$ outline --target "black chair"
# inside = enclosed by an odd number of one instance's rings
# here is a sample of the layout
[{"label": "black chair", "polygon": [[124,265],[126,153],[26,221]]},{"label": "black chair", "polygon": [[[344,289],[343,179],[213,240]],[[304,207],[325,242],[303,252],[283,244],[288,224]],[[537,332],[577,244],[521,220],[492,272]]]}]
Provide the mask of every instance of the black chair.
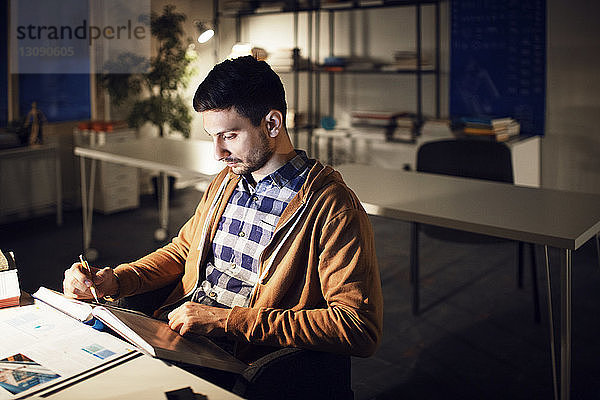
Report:
[{"label": "black chair", "polygon": [[351,388],[351,363],[350,356],[340,355],[294,348],[283,348],[260,358],[249,366],[236,381],[232,389],[234,393],[251,400],[257,399],[320,399],[327,400],[331,399],[350,400],[355,397]]},{"label": "black chair", "polygon": [[[511,154],[510,149],[503,143],[489,140],[471,139],[452,139],[428,142],[420,146],[417,153],[416,169],[420,172],[431,173],[509,183],[514,184]],[[413,223],[411,229],[411,248],[410,252],[411,274],[411,281],[413,288],[412,310],[414,315],[419,315],[419,235],[422,231],[429,236],[437,239],[454,242],[469,243],[497,243],[505,240],[488,236],[423,224]],[[535,246],[530,244],[532,282],[533,286],[534,318],[536,322],[540,322],[540,311],[535,252]],[[522,288],[523,282],[524,242],[517,242],[517,272],[518,286]]]},{"label": "black chair", "polygon": [[[329,399],[352,400],[354,396],[351,386],[351,357],[337,354],[314,351],[296,348],[283,348],[265,355],[254,362],[239,375],[222,371],[182,364],[176,364],[189,372],[235,393],[250,400],[259,399]],[[157,290],[117,300],[113,305],[120,307],[142,312],[150,316],[153,310],[159,307],[175,287],[174,284]]]}]

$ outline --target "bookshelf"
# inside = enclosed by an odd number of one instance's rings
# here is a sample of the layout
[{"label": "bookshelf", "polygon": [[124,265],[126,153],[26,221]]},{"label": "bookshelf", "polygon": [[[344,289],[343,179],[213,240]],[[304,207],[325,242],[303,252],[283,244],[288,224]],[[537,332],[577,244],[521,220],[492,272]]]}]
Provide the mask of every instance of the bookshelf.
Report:
[{"label": "bookshelf", "polygon": [[[418,1],[382,1],[375,0],[326,2],[313,0],[301,1],[284,2],[261,2],[254,8],[231,10],[219,9],[218,1],[215,10],[215,19],[226,18],[235,18],[235,42],[242,42],[243,23],[251,18],[263,16],[279,16],[287,14],[291,17],[290,29],[292,30],[294,49],[299,47],[300,15],[302,15],[304,38],[303,56],[305,63],[302,68],[294,67],[278,70],[279,74],[291,80],[292,96],[288,99],[289,107],[297,111],[303,107],[306,111],[306,124],[291,130],[294,146],[298,145],[300,130],[306,132],[308,153],[312,153],[314,140],[314,130],[318,127],[322,116],[329,116],[338,119],[336,112],[336,95],[339,84],[335,81],[352,75],[357,80],[375,79],[382,82],[381,85],[393,87],[396,83],[393,77],[414,78],[414,98],[413,103],[416,126],[415,135],[418,136],[424,120],[424,78],[431,79],[433,88],[433,115],[438,119],[441,113],[440,98],[440,0]],[[329,70],[322,60],[338,56],[336,50],[336,21],[336,15],[343,13],[354,13],[358,17],[373,10],[385,9],[391,13],[401,13],[409,7],[414,15],[414,31],[408,34],[410,42],[414,43],[415,66],[392,70],[388,70],[377,67],[356,69],[342,68],[336,71]],[[423,43],[423,30],[426,23],[433,31],[433,52],[430,65],[424,66]],[[433,18],[423,18],[422,7],[433,7]],[[354,93],[353,96],[361,97],[361,93]]]}]

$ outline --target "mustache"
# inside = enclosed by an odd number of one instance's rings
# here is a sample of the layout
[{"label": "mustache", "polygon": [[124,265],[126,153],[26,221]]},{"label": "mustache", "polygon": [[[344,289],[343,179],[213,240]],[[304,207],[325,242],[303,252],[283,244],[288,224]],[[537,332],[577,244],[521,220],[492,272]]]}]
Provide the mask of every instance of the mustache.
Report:
[{"label": "mustache", "polygon": [[219,161],[227,163],[239,163],[243,160],[239,159],[230,157],[223,157],[225,158],[221,158]]}]

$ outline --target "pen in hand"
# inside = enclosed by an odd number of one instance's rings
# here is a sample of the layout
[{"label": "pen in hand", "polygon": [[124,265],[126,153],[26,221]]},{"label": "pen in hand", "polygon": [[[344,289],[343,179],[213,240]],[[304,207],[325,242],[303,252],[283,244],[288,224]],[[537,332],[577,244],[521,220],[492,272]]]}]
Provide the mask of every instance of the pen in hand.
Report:
[{"label": "pen in hand", "polygon": [[84,259],[83,255],[79,255],[79,258],[81,263],[83,267],[88,273],[90,277],[92,283],[90,287],[90,290],[96,302],[100,302],[99,301],[97,294],[96,289],[93,283],[93,275],[90,267],[88,262]]}]

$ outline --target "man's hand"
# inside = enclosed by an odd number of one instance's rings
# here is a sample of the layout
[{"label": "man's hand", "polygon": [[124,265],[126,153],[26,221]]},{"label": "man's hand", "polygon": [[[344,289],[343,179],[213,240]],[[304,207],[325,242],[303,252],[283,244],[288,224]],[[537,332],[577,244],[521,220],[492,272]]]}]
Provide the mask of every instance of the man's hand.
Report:
[{"label": "man's hand", "polygon": [[73,264],[70,269],[65,270],[63,284],[63,291],[66,296],[78,299],[89,299],[93,298],[90,288],[92,285],[92,280],[96,288],[98,297],[115,295],[119,292],[119,288],[117,279],[112,268],[107,267],[102,269],[89,266],[92,272],[92,276],[90,276],[86,269],[78,262]]},{"label": "man's hand", "polygon": [[170,328],[182,335],[193,333],[208,336],[224,336],[226,323],[230,309],[208,306],[193,302],[187,302],[182,305],[168,314],[169,324]]}]

